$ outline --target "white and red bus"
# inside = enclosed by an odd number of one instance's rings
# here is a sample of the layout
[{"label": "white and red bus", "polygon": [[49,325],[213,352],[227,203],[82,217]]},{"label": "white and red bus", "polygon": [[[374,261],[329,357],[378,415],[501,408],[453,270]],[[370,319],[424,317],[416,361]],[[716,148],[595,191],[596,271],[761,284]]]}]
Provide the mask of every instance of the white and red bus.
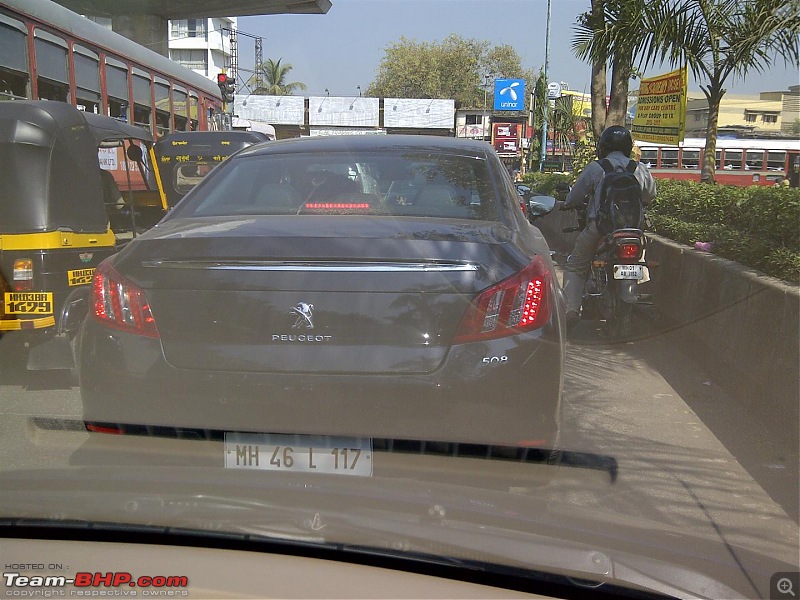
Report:
[{"label": "white and red bus", "polygon": [[[786,178],[790,179],[795,168],[800,169],[800,140],[760,139],[718,139],[716,150],[716,164],[715,179],[721,184],[748,186],[753,185],[772,186]],[[705,140],[701,138],[687,138],[680,146],[655,144],[648,142],[636,142],[641,161],[649,166],[653,177],[699,181],[705,144]]]},{"label": "white and red bus", "polygon": [[111,116],[146,127],[157,137],[173,131],[214,129],[215,118],[222,110],[221,94],[216,83],[156,53],[49,0],[0,0],[0,100],[35,99],[63,101],[87,111]]}]

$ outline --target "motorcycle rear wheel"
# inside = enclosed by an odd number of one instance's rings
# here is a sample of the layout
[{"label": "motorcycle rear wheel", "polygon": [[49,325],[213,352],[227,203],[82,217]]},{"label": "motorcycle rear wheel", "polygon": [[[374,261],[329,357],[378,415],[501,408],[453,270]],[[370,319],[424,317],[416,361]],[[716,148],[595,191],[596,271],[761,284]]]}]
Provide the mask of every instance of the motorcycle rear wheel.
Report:
[{"label": "motorcycle rear wheel", "polygon": [[627,339],[631,336],[633,319],[633,313],[634,305],[623,301],[618,298],[614,298],[616,299],[612,324],[612,332],[615,338],[619,340]]}]

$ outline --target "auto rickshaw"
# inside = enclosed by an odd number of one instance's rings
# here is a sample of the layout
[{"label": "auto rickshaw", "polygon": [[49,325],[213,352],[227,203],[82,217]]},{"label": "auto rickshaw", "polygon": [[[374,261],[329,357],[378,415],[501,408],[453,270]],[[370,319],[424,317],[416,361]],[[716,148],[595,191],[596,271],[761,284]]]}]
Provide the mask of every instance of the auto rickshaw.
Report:
[{"label": "auto rickshaw", "polygon": [[173,207],[187,193],[202,180],[211,169],[232,154],[246,147],[271,140],[266,134],[252,131],[209,131],[205,132],[177,132],[169,134],[159,139],[153,147],[161,180],[161,186],[165,193],[168,206]]},{"label": "auto rickshaw", "polygon": [[[147,180],[158,177],[148,175],[142,147],[152,149],[153,139],[148,131],[107,117],[83,112],[68,104],[54,101],[0,101],[0,280],[0,336],[17,337],[28,347],[28,369],[73,368],[69,341],[88,307],[88,291],[95,268],[102,260],[118,250],[119,240],[110,226],[109,214],[131,212],[128,229],[120,224],[120,234],[136,235],[137,193],[160,197],[159,189],[149,190]],[[123,153],[124,161],[109,160],[118,150]]]}]

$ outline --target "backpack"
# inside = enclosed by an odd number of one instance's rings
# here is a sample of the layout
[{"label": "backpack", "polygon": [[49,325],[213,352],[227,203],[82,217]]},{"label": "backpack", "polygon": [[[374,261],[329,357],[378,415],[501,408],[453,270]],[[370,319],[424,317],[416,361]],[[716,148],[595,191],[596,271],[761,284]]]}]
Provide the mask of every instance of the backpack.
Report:
[{"label": "backpack", "polygon": [[635,228],[640,229],[643,221],[644,209],[641,197],[642,193],[642,186],[634,174],[638,165],[636,161],[630,160],[625,170],[615,167],[607,158],[598,161],[605,171],[605,175],[601,181],[599,190],[599,203],[595,220],[598,231],[604,236],[618,229],[627,228]]}]

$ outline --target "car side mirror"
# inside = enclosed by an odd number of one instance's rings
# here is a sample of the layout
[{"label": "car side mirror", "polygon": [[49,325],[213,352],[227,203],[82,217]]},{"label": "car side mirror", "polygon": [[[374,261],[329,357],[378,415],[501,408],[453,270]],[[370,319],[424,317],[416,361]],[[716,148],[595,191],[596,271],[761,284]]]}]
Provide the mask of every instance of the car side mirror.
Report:
[{"label": "car side mirror", "polygon": [[540,196],[532,196],[529,201],[529,209],[531,217],[541,217],[553,211],[556,205],[556,199],[551,196]]}]

